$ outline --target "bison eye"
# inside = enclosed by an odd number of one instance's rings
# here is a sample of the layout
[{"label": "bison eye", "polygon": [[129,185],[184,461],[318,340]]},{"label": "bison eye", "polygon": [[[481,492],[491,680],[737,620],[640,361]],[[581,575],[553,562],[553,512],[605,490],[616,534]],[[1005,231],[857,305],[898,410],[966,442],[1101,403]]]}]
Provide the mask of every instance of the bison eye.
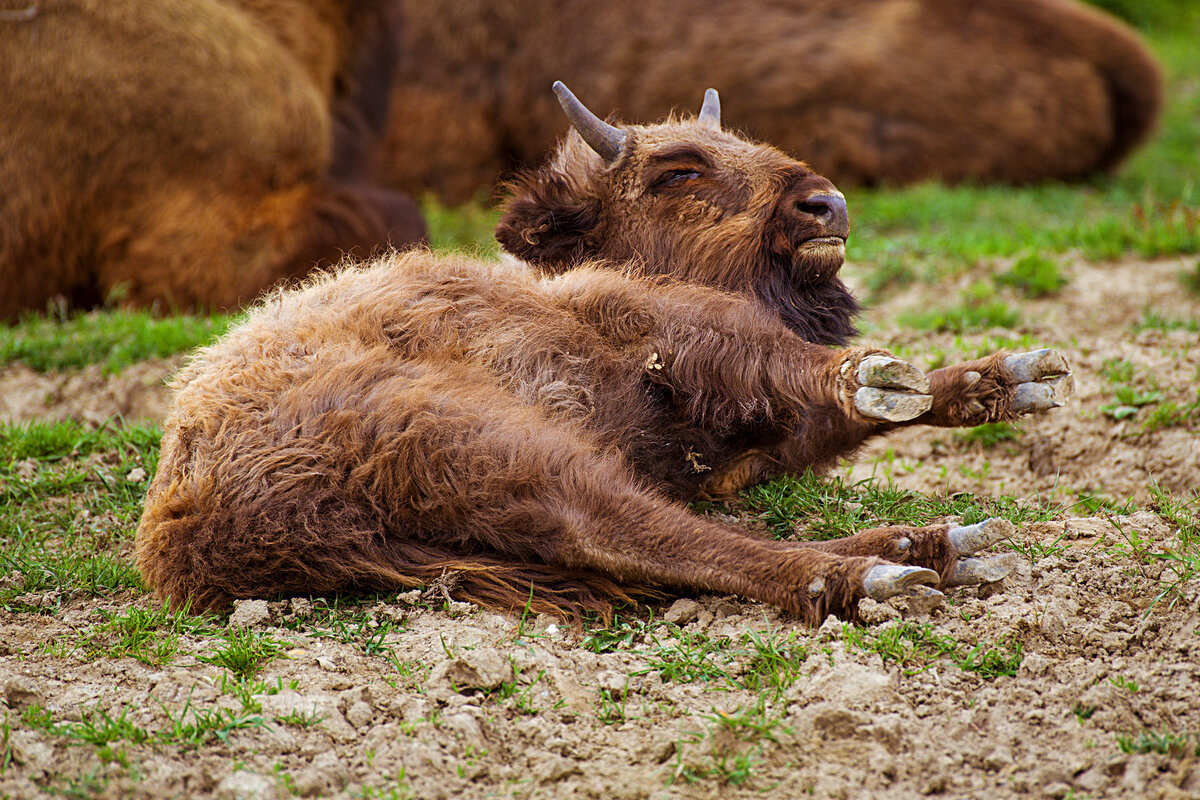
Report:
[{"label": "bison eye", "polygon": [[676,169],[668,171],[658,176],[652,183],[650,188],[656,189],[681,185],[689,181],[700,177],[700,173],[697,169],[686,168],[684,169]]}]

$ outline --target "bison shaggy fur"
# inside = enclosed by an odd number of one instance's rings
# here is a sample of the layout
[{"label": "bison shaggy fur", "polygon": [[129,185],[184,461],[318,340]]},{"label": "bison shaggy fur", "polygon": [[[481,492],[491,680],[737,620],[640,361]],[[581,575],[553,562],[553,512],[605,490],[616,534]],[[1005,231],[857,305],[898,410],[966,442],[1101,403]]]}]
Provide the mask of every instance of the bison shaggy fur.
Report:
[{"label": "bison shaggy fur", "polygon": [[542,161],[565,129],[556,106],[543,87],[560,77],[598,108],[617,108],[625,118],[654,119],[692,103],[707,86],[737,87],[725,110],[749,135],[797,154],[840,185],[910,182],[931,179],[1022,183],[1050,179],[1076,179],[1113,168],[1150,133],[1160,111],[1162,81],[1157,63],[1133,31],[1107,14],[1073,0],[686,0],[500,0],[454,0],[437,3],[399,0],[405,20],[388,140],[387,176],[407,191],[433,190],[449,201],[463,201],[510,168]]},{"label": "bison shaggy fur", "polygon": [[6,3],[0,19],[0,280],[0,321],[57,300],[85,307],[112,299],[139,306],[229,308],[248,301],[276,281],[306,273],[320,260],[335,262],[348,250],[367,256],[378,246],[419,241],[425,225],[410,199],[367,180],[378,148],[395,61],[396,15],[384,2],[348,0],[44,0],[34,3]]},{"label": "bison shaggy fur", "polygon": [[159,597],[197,609],[219,608],[238,598],[346,591],[393,591],[452,575],[455,595],[494,607],[562,612],[607,611],[613,602],[667,587],[734,593],[776,604],[815,623],[829,613],[852,618],[870,575],[887,560],[950,584],[959,557],[946,525],[873,529],[830,543],[775,542],[691,513],[683,502],[701,497],[726,497],[772,473],[822,468],[900,424],[962,425],[1013,418],[1019,380],[1000,355],[930,373],[923,413],[897,422],[864,413],[859,402],[867,362],[901,365],[877,349],[846,346],[857,304],[838,277],[848,226],[843,199],[830,182],[776,149],[725,132],[702,117],[612,129],[624,139],[618,156],[606,161],[573,132],[551,162],[517,182],[496,235],[514,257],[497,264],[418,251],[343,269],[267,298],[219,342],[201,350],[175,380],[176,394],[136,541],[137,568]]}]

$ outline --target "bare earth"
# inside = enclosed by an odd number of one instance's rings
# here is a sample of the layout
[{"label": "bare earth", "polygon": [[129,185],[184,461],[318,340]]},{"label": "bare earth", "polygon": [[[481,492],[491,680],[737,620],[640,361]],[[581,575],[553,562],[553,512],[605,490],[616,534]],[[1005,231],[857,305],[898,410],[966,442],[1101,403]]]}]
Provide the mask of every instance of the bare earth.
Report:
[{"label": "bare earth", "polygon": [[[1179,532],[1153,511],[1127,514],[1084,512],[1019,530],[1016,543],[1028,556],[1003,584],[951,592],[940,606],[905,597],[865,606],[865,631],[831,621],[812,632],[768,607],[731,598],[699,597],[653,606],[654,617],[672,624],[631,628],[627,641],[611,644],[545,617],[523,620],[413,592],[394,602],[359,605],[355,635],[329,639],[319,600],[241,603],[230,622],[284,643],[250,683],[249,704],[238,698],[225,669],[200,661],[224,641],[216,634],[184,635],[175,658],[163,666],[91,656],[81,642],[96,636],[107,612],[152,607],[145,595],[102,600],[56,595],[24,598],[45,612],[0,613],[0,797],[49,798],[49,784],[80,797],[662,798],[797,797],[868,798],[1199,797],[1200,583],[1154,602],[1173,562],[1145,555],[1179,549]],[[1189,330],[1130,330],[1146,306],[1181,321],[1200,318],[1200,297],[1185,292],[1175,276],[1188,262],[1178,260],[1066,266],[1072,282],[1055,297],[1032,301],[1005,296],[1026,320],[1021,330],[989,333],[1059,347],[1075,369],[1078,398],[1053,414],[1021,422],[1021,437],[986,448],[947,431],[910,430],[871,445],[849,472],[930,493],[961,491],[1072,500],[1082,493],[1146,502],[1150,480],[1181,494],[1200,487],[1200,438],[1193,424],[1141,432],[1148,408],[1120,422],[1100,410],[1114,395],[1100,368],[1107,359],[1129,360],[1136,376],[1181,405],[1195,400],[1200,334]],[[62,414],[161,418],[164,406],[152,384],[173,367],[157,363],[112,378],[44,377],[13,367],[0,374],[2,414],[15,419]],[[1023,653],[1015,676],[986,677],[943,655],[887,662],[859,643],[914,630],[961,648],[1019,643]],[[958,293],[923,288],[870,311],[871,341],[894,347],[916,363],[937,347],[952,361],[974,354],[986,337],[903,332],[892,322],[901,311]],[[146,737],[126,735],[99,747],[37,727],[21,713],[43,704],[56,725],[122,716]],[[763,658],[756,643],[773,642],[793,664],[778,690],[752,685]],[[168,732],[222,709],[229,725],[195,749]],[[1124,752],[1148,733],[1192,736],[1159,752]],[[714,665],[714,670],[679,671],[684,662]]]}]

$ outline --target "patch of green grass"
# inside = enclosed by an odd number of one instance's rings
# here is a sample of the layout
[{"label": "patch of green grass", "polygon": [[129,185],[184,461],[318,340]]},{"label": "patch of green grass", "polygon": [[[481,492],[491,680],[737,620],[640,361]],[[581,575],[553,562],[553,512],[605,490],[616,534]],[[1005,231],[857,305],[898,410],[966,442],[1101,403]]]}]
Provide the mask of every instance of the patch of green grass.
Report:
[{"label": "patch of green grass", "polygon": [[1133,331],[1138,332],[1149,329],[1154,329],[1163,331],[1182,330],[1195,332],[1200,330],[1200,320],[1174,318],[1163,315],[1153,308],[1148,307],[1143,309],[1141,318],[1132,324]]},{"label": "patch of green grass", "polygon": [[[656,671],[664,681],[672,681],[681,683],[723,681],[728,682],[732,680],[728,670],[729,653],[732,642],[725,638],[714,639],[702,634],[665,624],[647,635],[652,648],[648,654],[647,662],[648,666],[637,674]],[[667,634],[660,638],[659,633]]]},{"label": "patch of green grass", "polygon": [[1116,420],[1120,420],[1136,416],[1141,407],[1161,402],[1165,395],[1160,391],[1142,391],[1128,385],[1121,385],[1114,388],[1115,401],[1101,406],[1100,411]]},{"label": "patch of green grass", "polygon": [[1015,328],[1021,324],[1021,314],[1000,300],[967,298],[960,304],[948,307],[906,312],[900,315],[899,322],[903,327],[938,332],[965,333],[986,330],[993,328]]},{"label": "patch of green grass", "polygon": [[631,648],[636,638],[640,638],[655,623],[647,623],[635,617],[615,615],[609,624],[592,627],[587,630],[580,643],[583,648],[595,653],[605,653]]},{"label": "patch of green grass", "polygon": [[0,325],[0,366],[21,360],[36,371],[75,369],[92,364],[102,364],[105,375],[115,373],[134,363],[152,358],[164,358],[208,343],[224,333],[236,318],[224,315],[199,316],[190,314],[161,317],[146,311],[108,310],[85,313],[67,318],[27,316],[14,325]]},{"label": "patch of green grass", "polygon": [[762,632],[750,632],[742,636],[742,646],[748,648],[751,656],[739,679],[740,686],[753,691],[771,689],[777,696],[792,685],[802,674],[802,667],[811,652],[810,642],[806,638],[802,641],[796,631],[789,631],[786,636],[781,632],[769,630]]},{"label": "patch of green grass", "polygon": [[1008,271],[997,274],[995,279],[998,284],[1014,287],[1027,297],[1035,298],[1053,294],[1069,283],[1068,279],[1062,275],[1056,261],[1036,253],[1030,253],[1019,258]]},{"label": "patch of green grass", "polygon": [[271,637],[246,628],[227,628],[224,633],[223,644],[215,648],[212,655],[196,656],[199,660],[226,668],[232,673],[244,679],[252,677],[256,673],[269,661],[283,651],[284,644]]},{"label": "patch of green grass", "polygon": [[530,680],[517,673],[512,681],[503,682],[494,689],[487,693],[489,699],[506,704],[517,713],[526,716],[534,716],[550,709],[560,707],[563,701],[559,699],[549,706],[538,705],[535,701],[535,688],[545,680],[545,670],[539,670],[536,676]]},{"label": "patch of green grass", "polygon": [[936,633],[931,624],[918,625],[910,622],[903,622],[874,631],[845,624],[844,633],[847,649],[852,647],[879,655],[884,664],[894,662],[907,670],[922,669],[933,661],[947,657],[963,670],[977,673],[986,680],[1005,675],[1015,675],[1023,659],[1023,645],[1013,637],[1005,637],[994,643],[981,642],[969,647],[952,637]]},{"label": "patch of green grass", "polygon": [[454,207],[445,206],[436,198],[431,195],[422,199],[421,208],[429,230],[430,247],[434,252],[443,253],[458,251],[485,258],[497,258],[500,250],[493,233],[500,216],[499,208],[488,205],[485,198],[479,198],[470,203]]},{"label": "patch of green grass", "polygon": [[1179,543],[1177,548],[1156,546],[1125,531],[1119,524],[1118,531],[1125,540],[1126,547],[1137,560],[1158,562],[1163,568],[1156,581],[1159,590],[1149,608],[1169,598],[1168,607],[1173,607],[1200,576],[1200,491],[1195,490],[1185,495],[1172,494],[1154,483],[1151,488],[1153,510],[1179,531]]},{"label": "patch of green grass", "polygon": [[56,732],[62,736],[96,746],[101,746],[118,741],[126,741],[136,744],[142,744],[150,738],[150,732],[127,719],[130,708],[127,704],[121,710],[120,714],[114,717],[106,710],[99,708],[87,709],[83,711],[79,722],[67,722],[59,725]]},{"label": "patch of green grass", "polygon": [[1136,435],[1172,427],[1194,428],[1200,425],[1200,387],[1191,400],[1167,398],[1153,374],[1140,374],[1128,360],[1110,359],[1103,363],[1099,374],[1112,386],[1114,401],[1101,406],[1099,411],[1117,421],[1128,419],[1141,421],[1141,425],[1125,435]]},{"label": "patch of green grass", "polygon": [[1005,422],[995,422],[987,423],[962,431],[955,432],[955,438],[966,444],[977,444],[986,449],[993,447],[1004,442],[1019,441],[1024,433],[1016,424]]},{"label": "patch of green grass", "polygon": [[1191,19],[1200,24],[1200,12],[1192,0],[1156,0],[1149,2],[1142,0],[1087,0],[1085,1],[1121,18],[1133,25],[1143,28],[1156,29],[1181,24]]},{"label": "patch of green grass", "polygon": [[4,715],[4,719],[0,726],[0,776],[3,776],[6,772],[13,759],[12,745],[11,741],[12,725],[9,714],[9,710],[5,708]]},{"label": "patch of green grass", "polygon": [[265,725],[264,719],[257,713],[238,713],[230,709],[211,708],[202,710],[193,707],[190,696],[177,714],[160,704],[162,712],[167,718],[167,725],[154,733],[154,742],[178,746],[185,750],[196,750],[215,739],[227,744],[233,731]]},{"label": "patch of green grass", "polygon": [[1156,753],[1180,759],[1200,756],[1200,737],[1194,743],[1189,733],[1177,734],[1147,730],[1139,731],[1136,735],[1130,734],[1116,736],[1118,747],[1126,754]]},{"label": "patch of green grass", "polygon": [[305,713],[298,710],[294,710],[288,714],[275,717],[275,721],[281,724],[307,729],[319,725],[326,717],[315,711]]},{"label": "patch of green grass", "polygon": [[1179,276],[1180,283],[1192,294],[1200,295],[1200,260],[1197,260],[1192,266],[1180,271]]},{"label": "patch of green grass", "polygon": [[970,650],[956,659],[956,663],[965,671],[975,672],[985,679],[990,679],[1002,676],[1015,676],[1023,660],[1023,644],[1014,637],[1008,636],[991,645],[981,643],[976,645]]},{"label": "patch of green grass", "polygon": [[599,705],[596,716],[604,725],[618,724],[627,721],[626,709],[628,698],[628,681],[624,690],[614,690],[603,688],[599,690]]},{"label": "patch of green grass", "polygon": [[107,425],[97,429],[74,422],[37,422],[22,424],[0,424],[0,576],[9,578],[0,590],[0,608],[20,610],[15,600],[26,593],[54,591],[98,595],[143,587],[129,557],[134,530],[141,513],[146,483],[157,466],[160,432],[156,427]]},{"label": "patch of green grass", "polygon": [[959,516],[967,525],[994,516],[1007,518],[1017,524],[1052,519],[1057,510],[1037,505],[1019,504],[1011,497],[982,498],[968,493],[957,493],[952,497],[929,496],[866,479],[847,485],[841,477],[819,477],[810,471],[800,476],[782,475],[743,492],[742,497],[750,509],[759,513],[778,538],[794,538],[800,528],[804,530],[803,538],[830,539],[850,535],[864,528],[887,524],[924,525],[934,518],[942,516]]},{"label": "patch of green grass", "polygon": [[152,667],[170,663],[178,650],[181,635],[206,635],[215,631],[215,620],[209,615],[192,615],[186,607],[173,611],[165,607],[153,607],[148,609],[130,608],[119,612],[99,611],[105,620],[83,635],[80,647],[90,657],[119,658],[129,656]]}]

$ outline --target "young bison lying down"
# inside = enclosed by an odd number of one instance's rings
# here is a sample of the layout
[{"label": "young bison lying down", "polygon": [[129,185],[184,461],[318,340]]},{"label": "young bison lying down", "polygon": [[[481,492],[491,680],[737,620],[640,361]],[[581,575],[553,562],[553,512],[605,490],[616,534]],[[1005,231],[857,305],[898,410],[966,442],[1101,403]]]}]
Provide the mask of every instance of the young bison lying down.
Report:
[{"label": "young bison lying down", "polygon": [[729,494],[772,473],[822,467],[901,424],[971,425],[1059,405],[1072,388],[1065,361],[1052,351],[989,358],[925,374],[875,348],[844,348],[857,306],[838,276],[849,226],[844,200],[831,183],[771,147],[752,144],[720,130],[717,96],[710,90],[698,119],[615,129],[592,116],[560,83],[555,86],[575,128],[553,162],[520,182],[496,233],[505,247],[537,268],[411,253],[348,269],[272,297],[183,371],[137,539],[137,566],[158,595],[199,609],[223,606],[234,598],[412,587],[453,571],[457,595],[492,607],[559,611],[608,610],[614,601],[662,586],[734,593],[776,604],[814,623],[830,613],[853,618],[860,597],[883,598],[920,583],[945,587],[1001,578],[1005,565],[970,556],[1012,531],[1002,519],[971,526],[888,527],[821,544],[772,541],[692,515],[680,501]]}]

